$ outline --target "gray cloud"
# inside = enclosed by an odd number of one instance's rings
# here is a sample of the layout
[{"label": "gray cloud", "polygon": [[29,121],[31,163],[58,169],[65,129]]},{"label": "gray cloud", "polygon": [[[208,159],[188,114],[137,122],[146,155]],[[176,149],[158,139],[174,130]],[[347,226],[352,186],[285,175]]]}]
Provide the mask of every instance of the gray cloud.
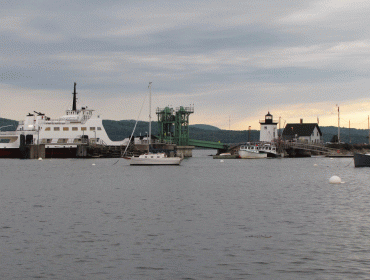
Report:
[{"label": "gray cloud", "polygon": [[[265,1],[88,1],[6,1],[0,4],[0,61],[2,65],[0,72],[0,84],[12,90],[21,86],[23,97],[27,90],[49,90],[62,94],[65,90],[69,94],[73,82],[77,81],[80,87],[89,92],[89,98],[133,98],[140,92],[144,92],[148,81],[153,81],[153,88],[160,97],[171,96],[179,102],[198,103],[198,108],[205,111],[219,106],[220,99],[225,115],[230,111],[249,111],[258,113],[276,105],[321,102],[345,102],[366,97],[370,43],[369,33],[370,27],[368,17],[370,6],[367,1]],[[250,100],[243,105],[235,104],[235,100]],[[121,118],[112,111],[108,118]],[[266,93],[274,99],[266,101]],[[246,114],[240,113],[241,120]],[[336,88],[335,95],[331,89]],[[357,86],[358,90],[351,90]]]}]

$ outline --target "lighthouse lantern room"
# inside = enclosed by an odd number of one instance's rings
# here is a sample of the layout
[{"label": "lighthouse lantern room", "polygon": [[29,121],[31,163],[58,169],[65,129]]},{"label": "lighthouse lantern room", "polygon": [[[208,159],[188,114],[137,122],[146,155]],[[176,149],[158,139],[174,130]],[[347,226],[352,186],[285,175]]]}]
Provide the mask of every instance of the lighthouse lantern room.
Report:
[{"label": "lighthouse lantern room", "polygon": [[265,120],[260,121],[260,142],[271,142],[278,137],[277,124],[278,123],[273,122],[273,116],[272,116],[269,111],[268,114],[265,115]]}]

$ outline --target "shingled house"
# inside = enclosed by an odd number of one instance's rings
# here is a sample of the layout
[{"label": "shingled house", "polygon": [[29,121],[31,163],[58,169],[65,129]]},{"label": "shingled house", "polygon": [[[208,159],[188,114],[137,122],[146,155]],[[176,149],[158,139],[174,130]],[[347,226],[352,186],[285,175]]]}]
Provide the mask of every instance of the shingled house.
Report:
[{"label": "shingled house", "polygon": [[299,142],[310,143],[322,143],[322,133],[317,123],[303,123],[303,122],[302,118],[300,123],[291,124],[287,124],[283,131],[282,135],[282,139],[285,140],[291,140],[289,141],[295,140]]}]

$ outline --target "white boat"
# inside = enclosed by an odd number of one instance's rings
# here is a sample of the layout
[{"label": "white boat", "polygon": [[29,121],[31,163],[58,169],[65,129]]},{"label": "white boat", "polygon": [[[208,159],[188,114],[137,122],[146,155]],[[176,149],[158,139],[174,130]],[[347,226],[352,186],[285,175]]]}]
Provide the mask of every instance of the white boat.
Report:
[{"label": "white boat", "polygon": [[101,116],[87,106],[77,109],[76,104],[76,83],[74,83],[73,104],[71,110],[67,110],[65,115],[55,119],[48,117],[44,114],[39,112],[29,113],[26,117],[24,121],[20,121],[15,131],[10,131],[0,132],[0,158],[20,158],[26,145],[45,144],[45,157],[63,157],[68,158],[77,156],[77,147],[83,143],[96,144],[100,144],[108,146],[118,146],[127,145],[129,140],[128,138],[121,141],[111,141],[106,132],[103,126]]},{"label": "white boat", "polygon": [[151,153],[150,151],[151,137],[151,86],[152,82],[150,82],[148,87],[149,89],[149,129],[148,148],[148,152],[145,154],[137,156],[127,157],[124,156],[124,158],[130,160],[130,165],[180,165],[181,162],[183,158],[177,156],[173,157],[169,157],[164,153]]},{"label": "white boat", "polygon": [[267,153],[259,151],[259,146],[257,145],[242,145],[239,150],[238,153],[239,153],[239,157],[243,159],[252,159],[267,158]]},{"label": "white boat", "polygon": [[277,149],[275,145],[274,144],[266,143],[260,143],[258,146],[258,150],[263,153],[266,153],[267,155],[267,157],[277,157],[281,156],[277,153]]},{"label": "white boat", "polygon": [[180,165],[182,158],[178,157],[167,157],[165,153],[147,153],[136,157],[131,157],[130,160],[130,165]]}]

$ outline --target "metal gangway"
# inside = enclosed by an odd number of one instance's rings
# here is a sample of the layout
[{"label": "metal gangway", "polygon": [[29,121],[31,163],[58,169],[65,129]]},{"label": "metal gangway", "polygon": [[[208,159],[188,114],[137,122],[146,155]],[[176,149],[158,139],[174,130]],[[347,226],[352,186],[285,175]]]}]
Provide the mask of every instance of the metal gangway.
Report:
[{"label": "metal gangway", "polygon": [[323,144],[319,143],[312,143],[298,142],[286,141],[282,141],[277,143],[279,150],[287,150],[292,149],[303,150],[311,152],[315,152],[315,153],[327,155],[336,153],[336,149],[329,148]]}]

